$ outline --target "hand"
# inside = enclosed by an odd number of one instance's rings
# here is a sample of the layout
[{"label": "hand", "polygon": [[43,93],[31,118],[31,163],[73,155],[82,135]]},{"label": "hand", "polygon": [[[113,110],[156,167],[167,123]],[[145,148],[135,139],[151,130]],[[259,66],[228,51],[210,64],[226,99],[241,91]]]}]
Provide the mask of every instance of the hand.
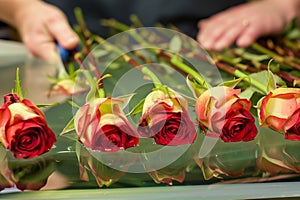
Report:
[{"label": "hand", "polygon": [[248,46],[261,36],[272,35],[282,33],[287,25],[291,20],[299,15],[300,11],[299,7],[300,1],[298,0],[258,0],[231,8],[207,19],[200,21],[198,25],[200,30],[198,34],[197,39],[202,46],[207,49],[220,50],[231,45],[235,42],[239,46],[244,47]]},{"label": "hand", "polygon": [[53,58],[57,59],[56,45],[55,42],[56,41],[63,47],[66,49],[71,49],[76,48],[79,42],[79,38],[69,25],[66,17],[61,10],[51,5],[45,3],[41,1],[25,1],[24,5],[17,10],[15,17],[15,26],[18,30],[21,36],[23,42],[30,52],[35,56],[44,60],[51,61],[53,62]]}]

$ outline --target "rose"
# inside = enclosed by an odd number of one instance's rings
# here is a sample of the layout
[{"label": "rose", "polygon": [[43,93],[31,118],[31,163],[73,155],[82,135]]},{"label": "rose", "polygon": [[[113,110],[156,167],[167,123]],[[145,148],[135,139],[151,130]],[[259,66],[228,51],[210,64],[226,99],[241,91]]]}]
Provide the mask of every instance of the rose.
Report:
[{"label": "rose", "polygon": [[77,131],[79,141],[85,145],[89,149],[102,151],[109,152],[113,152],[117,151],[121,149],[125,149],[136,146],[139,140],[138,135],[136,131],[133,126],[129,123],[125,116],[122,112],[120,108],[120,104],[123,103],[121,99],[103,98],[96,98],[79,108],[74,118],[75,127],[76,133]]},{"label": "rose", "polygon": [[286,139],[295,140],[300,140],[300,88],[278,88],[268,93],[268,95],[262,98],[258,104],[259,108],[258,112],[260,125],[264,127],[269,127],[277,131],[284,131]]},{"label": "rose", "polygon": [[73,95],[81,93],[87,90],[87,88],[84,84],[79,81],[70,79],[63,79],[55,82],[54,83],[52,86],[50,92],[49,90],[49,95],[54,94],[58,94]]},{"label": "rose", "polygon": [[44,115],[33,103],[26,99],[20,99],[17,94],[8,94],[4,96],[4,103],[0,109],[0,140],[4,147],[8,149],[13,153],[16,158],[30,158],[35,157],[49,151],[53,144],[56,140],[55,134],[53,132],[48,126]]},{"label": "rose", "polygon": [[187,108],[187,102],[180,95],[176,94],[169,89],[169,93],[168,95],[163,92],[164,91],[158,90],[153,91],[149,94],[148,94],[145,100],[143,108],[142,116],[140,120],[138,130],[141,136],[154,138],[154,139],[157,144],[175,146],[185,144],[189,144],[193,143],[196,137],[196,132],[195,127],[191,120],[190,120]]},{"label": "rose", "polygon": [[244,99],[240,98],[237,96],[240,92],[240,90],[222,86],[218,86],[209,89],[199,96],[196,103],[195,109],[199,122],[200,127],[203,129],[206,135],[216,137],[220,137],[224,142],[228,142],[249,141],[254,139],[258,132],[254,122],[256,121],[250,112],[251,106],[251,101]]}]

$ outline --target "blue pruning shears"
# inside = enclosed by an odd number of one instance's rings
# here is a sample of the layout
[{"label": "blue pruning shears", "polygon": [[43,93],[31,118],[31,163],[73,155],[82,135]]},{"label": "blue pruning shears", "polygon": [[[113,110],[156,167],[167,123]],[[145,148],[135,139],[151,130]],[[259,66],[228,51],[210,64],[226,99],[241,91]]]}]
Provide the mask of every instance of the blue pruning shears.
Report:
[{"label": "blue pruning shears", "polygon": [[81,50],[81,46],[79,44],[75,49],[71,50],[68,50],[64,48],[57,42],[56,43],[57,49],[63,63],[67,63],[73,55],[77,52]]}]

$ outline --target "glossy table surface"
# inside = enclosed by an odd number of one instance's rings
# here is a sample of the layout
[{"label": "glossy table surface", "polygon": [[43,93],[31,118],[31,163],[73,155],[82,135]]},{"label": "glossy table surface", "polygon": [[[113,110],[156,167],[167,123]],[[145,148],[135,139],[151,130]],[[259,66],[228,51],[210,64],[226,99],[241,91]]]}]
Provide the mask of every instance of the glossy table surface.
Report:
[{"label": "glossy table surface", "polygon": [[[21,192],[14,189],[7,189],[0,192],[0,199],[89,199],[108,199],[112,200],[119,199],[127,200],[144,199],[189,199],[257,199],[272,198],[293,199],[300,196],[300,184],[299,179],[292,181],[281,181],[261,183],[244,183],[246,184],[237,183],[201,185],[167,186],[159,185],[156,187],[140,187],[122,188],[100,189],[71,189],[61,190],[50,187],[47,191]],[[14,86],[15,70],[17,66],[21,68],[21,74],[22,84],[24,88],[31,88],[28,97],[36,103],[49,103],[62,100],[64,97],[58,96],[45,99],[43,95],[49,86],[45,79],[47,75],[55,73],[53,69],[50,65],[37,60],[27,55],[26,50],[22,44],[18,43],[0,40],[0,95],[10,92]]]}]

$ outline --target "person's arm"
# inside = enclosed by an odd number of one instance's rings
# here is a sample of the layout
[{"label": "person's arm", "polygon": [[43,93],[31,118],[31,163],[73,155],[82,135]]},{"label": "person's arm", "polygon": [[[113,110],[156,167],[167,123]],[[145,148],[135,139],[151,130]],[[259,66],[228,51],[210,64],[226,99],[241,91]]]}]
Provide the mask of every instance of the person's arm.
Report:
[{"label": "person's arm", "polygon": [[300,0],[257,0],[231,8],[199,22],[199,32],[197,38],[200,44],[202,44],[204,48],[209,49],[220,50],[225,47],[229,46],[235,42],[239,46],[244,47],[248,46],[261,36],[273,35],[282,33],[289,22],[295,18],[300,18]]},{"label": "person's arm", "polygon": [[33,55],[42,59],[51,61],[52,57],[57,57],[55,41],[59,42],[64,48],[69,49],[75,48],[79,42],[79,38],[70,26],[63,12],[56,7],[39,0],[0,0],[0,20],[16,28],[20,35],[22,40],[25,45]]}]

